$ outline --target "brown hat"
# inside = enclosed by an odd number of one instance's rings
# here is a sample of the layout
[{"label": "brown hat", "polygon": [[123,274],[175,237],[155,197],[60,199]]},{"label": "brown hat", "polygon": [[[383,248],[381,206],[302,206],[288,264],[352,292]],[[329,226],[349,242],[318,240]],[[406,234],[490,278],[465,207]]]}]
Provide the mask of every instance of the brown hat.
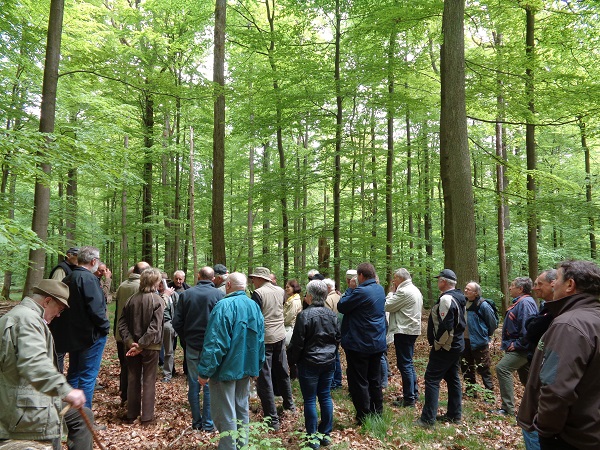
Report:
[{"label": "brown hat", "polygon": [[64,306],[69,307],[68,301],[69,295],[69,287],[64,283],[60,281],[51,279],[43,279],[37,286],[33,288],[33,292],[39,294],[49,296],[53,298],[63,304]]},{"label": "brown hat", "polygon": [[268,268],[264,267],[256,267],[253,273],[249,275],[249,278],[258,277],[258,278],[262,278],[268,281],[271,281],[271,272]]}]

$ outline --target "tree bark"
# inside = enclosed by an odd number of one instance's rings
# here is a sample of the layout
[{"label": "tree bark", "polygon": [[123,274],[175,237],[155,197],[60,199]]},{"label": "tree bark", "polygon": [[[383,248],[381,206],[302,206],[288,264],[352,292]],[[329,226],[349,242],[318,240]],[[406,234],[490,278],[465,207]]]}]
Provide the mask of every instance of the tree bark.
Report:
[{"label": "tree bark", "polygon": [[333,205],[334,209],[333,230],[334,266],[334,279],[336,286],[340,286],[340,221],[341,205],[340,201],[341,189],[341,153],[343,117],[343,100],[341,92],[340,64],[341,40],[341,23],[340,0],[335,0],[335,49],[334,78],[336,97],[336,116],[335,139],[334,173],[333,188]]},{"label": "tree bark", "polygon": [[536,203],[536,184],[534,174],[536,167],[536,154],[535,131],[534,117],[535,113],[534,92],[534,69],[535,57],[534,50],[535,12],[531,5],[525,6],[526,12],[526,58],[527,62],[526,77],[526,95],[528,99],[528,104],[529,114],[527,118],[526,131],[527,177],[527,226],[528,230],[527,234],[528,248],[529,276],[533,280],[538,276],[538,270],[537,228],[538,224],[537,215],[535,207]]},{"label": "tree bark", "polygon": [[587,143],[587,139],[586,124],[580,116],[578,119],[580,129],[581,139],[581,144],[584,152],[586,179],[586,202],[588,206],[588,220],[589,230],[590,252],[590,256],[592,260],[595,260],[597,256],[597,246],[595,234],[595,218],[592,212],[593,210],[592,176],[591,171],[590,150]]},{"label": "tree bark", "polygon": [[[46,55],[43,82],[39,132],[44,133],[54,133],[56,99],[63,18],[64,12],[64,0],[51,0],[47,38]],[[34,208],[32,220],[32,231],[36,233],[39,239],[46,242],[48,233],[50,189],[46,180],[37,177],[35,185],[34,200]],[[45,248],[36,248],[29,251],[29,265],[23,290],[23,295],[30,295],[33,287],[37,286],[44,276],[45,256]],[[51,165],[46,162],[42,162],[40,168],[46,178],[51,174]],[[45,157],[45,149],[40,149],[37,156],[43,161]]]},{"label": "tree bark", "polygon": [[152,265],[153,265],[152,217],[153,215],[152,206],[153,162],[152,148],[154,144],[153,130],[154,128],[154,104],[152,94],[148,92],[143,92],[143,99],[144,156],[143,175],[144,184],[143,186],[142,207],[142,259]]},{"label": "tree bark", "polygon": [[190,168],[189,191],[189,222],[190,226],[193,267],[193,272],[194,286],[197,282],[198,272],[197,249],[195,221],[195,198],[194,167],[194,137],[193,128],[190,128],[190,151],[189,155],[190,159]]},{"label": "tree bark", "polygon": [[444,2],[444,7],[442,23],[443,43],[441,47],[441,105],[440,128],[440,171],[443,190],[445,220],[444,225],[445,266],[455,271],[460,283],[464,283],[471,279],[478,280],[476,233],[470,157],[468,143],[465,95],[464,42],[464,0]]},{"label": "tree bark", "polygon": [[224,171],[225,157],[225,104],[224,87],[225,81],[224,74],[225,52],[226,4],[226,0],[216,0],[215,9],[214,50],[213,75],[213,82],[215,86],[214,120],[213,129],[213,162],[211,234],[212,238],[212,262],[226,264],[226,257],[224,227],[224,199],[225,177]]}]

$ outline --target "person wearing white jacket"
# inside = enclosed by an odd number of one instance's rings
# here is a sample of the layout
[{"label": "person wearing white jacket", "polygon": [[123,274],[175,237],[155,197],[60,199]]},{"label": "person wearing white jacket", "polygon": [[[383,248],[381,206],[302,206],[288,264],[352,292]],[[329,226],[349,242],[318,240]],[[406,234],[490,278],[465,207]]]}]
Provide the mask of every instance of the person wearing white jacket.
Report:
[{"label": "person wearing white jacket", "polygon": [[401,268],[395,271],[389,293],[386,298],[385,309],[389,314],[388,343],[393,338],[397,360],[397,365],[402,377],[403,393],[403,398],[398,398],[394,405],[404,407],[414,407],[418,396],[418,390],[417,375],[414,367],[413,360],[415,341],[421,333],[421,316],[423,301],[423,297],[420,291],[412,282],[411,276],[407,269]]}]

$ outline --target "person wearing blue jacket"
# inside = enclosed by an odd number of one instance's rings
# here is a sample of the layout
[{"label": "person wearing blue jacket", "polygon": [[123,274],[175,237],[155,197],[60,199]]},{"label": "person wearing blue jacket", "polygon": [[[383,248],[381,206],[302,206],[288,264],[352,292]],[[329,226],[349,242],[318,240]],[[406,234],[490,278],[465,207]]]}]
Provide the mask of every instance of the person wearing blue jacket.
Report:
[{"label": "person wearing blue jacket", "polygon": [[220,439],[218,449],[223,450],[234,450],[248,445],[247,425],[249,421],[249,399],[250,377],[257,377],[265,361],[264,320],[260,307],[245,294],[247,280],[245,275],[235,272],[230,274],[226,282],[226,296],[216,304],[209,317],[203,348],[197,368],[199,376],[198,382],[203,386],[209,381],[211,396],[211,410],[214,423],[219,433],[238,430],[238,423],[244,424],[238,435],[224,436]]},{"label": "person wearing blue jacket", "polygon": [[493,398],[493,386],[489,346],[492,336],[498,325],[495,314],[492,308],[482,296],[482,290],[480,285],[474,281],[470,281],[464,288],[464,294],[466,298],[467,326],[464,333],[465,349],[462,356],[461,367],[466,385],[466,396],[477,397],[476,380],[476,372],[480,375],[486,391],[486,397]]},{"label": "person wearing blue jacket", "polygon": [[338,311],[344,315],[341,327],[341,345],[345,351],[347,364],[347,378],[349,390],[356,412],[356,420],[361,425],[368,414],[381,414],[383,407],[383,397],[381,379],[381,359],[386,347],[386,331],[385,304],[386,296],[383,287],[377,283],[375,269],[372,264],[365,262],[357,266],[358,287],[354,288],[348,288],[338,303]]},{"label": "person wearing blue jacket", "polygon": [[495,412],[502,415],[514,415],[514,395],[513,374],[516,370],[523,385],[527,383],[529,368],[529,361],[527,356],[529,347],[529,343],[526,337],[526,325],[529,318],[537,315],[538,307],[531,295],[533,283],[529,277],[516,277],[509,287],[509,292],[512,298],[512,305],[507,309],[503,324],[501,348],[505,351],[505,355],[496,366],[496,372],[499,383],[502,402],[501,409]]}]

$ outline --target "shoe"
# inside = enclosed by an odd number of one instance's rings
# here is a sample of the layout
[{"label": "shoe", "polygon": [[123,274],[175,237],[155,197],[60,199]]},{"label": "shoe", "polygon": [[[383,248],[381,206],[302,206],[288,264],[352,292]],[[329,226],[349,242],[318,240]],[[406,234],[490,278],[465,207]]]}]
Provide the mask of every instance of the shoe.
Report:
[{"label": "shoe", "polygon": [[326,435],[321,439],[320,444],[322,446],[328,446],[331,444],[332,440],[330,436]]},{"label": "shoe", "polygon": [[392,402],[392,405],[397,407],[406,408],[414,408],[415,406],[415,402],[409,403],[411,402],[406,402],[403,400],[397,400]]},{"label": "shoe", "polygon": [[436,418],[437,421],[448,423],[457,424],[461,424],[462,422],[461,418],[456,418],[450,417],[445,414],[441,415],[438,415]]},{"label": "shoe", "polygon": [[93,427],[94,431],[103,431],[107,429],[107,426],[102,424],[94,423]]},{"label": "shoe", "polygon": [[171,382],[171,378],[167,377],[163,377],[162,382],[166,383],[170,383]]},{"label": "shoe", "polygon": [[155,418],[150,420],[145,421],[141,421],[141,425],[144,427],[147,427],[155,425],[157,423]]},{"label": "shoe", "polygon": [[342,388],[342,384],[336,384],[331,386],[330,390],[335,390],[340,389]]},{"label": "shoe", "polygon": [[133,424],[137,418],[129,418],[125,416],[120,418],[123,423],[128,424]]},{"label": "shoe", "polygon": [[429,423],[424,421],[420,418],[419,418],[414,421],[414,425],[423,428],[433,428],[434,426],[434,424],[433,423]]},{"label": "shoe", "polygon": [[104,390],[105,388],[105,386],[98,383],[96,383],[94,389],[94,390],[98,391],[100,390]]},{"label": "shoe", "polygon": [[499,415],[507,416],[511,415],[509,412],[503,409],[500,409],[496,410],[490,410],[491,413]]}]

